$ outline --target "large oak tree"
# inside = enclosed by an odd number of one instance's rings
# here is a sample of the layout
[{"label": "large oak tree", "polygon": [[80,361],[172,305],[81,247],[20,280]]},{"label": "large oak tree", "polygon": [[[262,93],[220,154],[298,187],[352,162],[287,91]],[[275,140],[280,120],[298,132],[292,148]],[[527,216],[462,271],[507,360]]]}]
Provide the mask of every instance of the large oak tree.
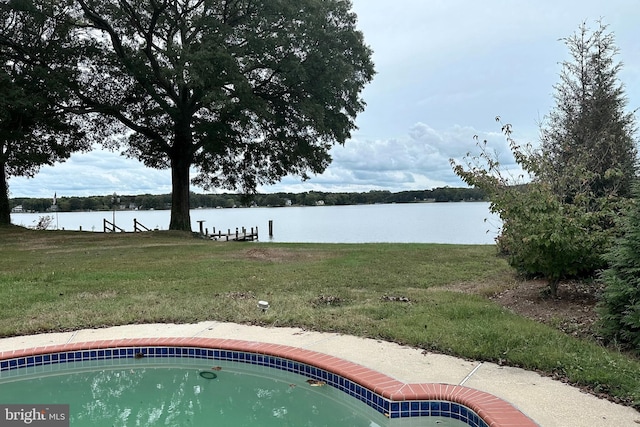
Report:
[{"label": "large oak tree", "polygon": [[[69,5],[64,9],[85,52],[92,51],[92,55],[77,59],[79,78],[68,82],[78,100],[74,112],[99,114],[93,125],[105,146],[115,148],[153,168],[170,168],[172,176],[172,205],[170,230],[191,230],[189,211],[190,182],[207,189],[222,188],[252,192],[261,184],[276,182],[288,174],[301,176],[324,171],[330,161],[329,149],[336,143],[344,143],[354,129],[356,116],[365,106],[359,94],[374,74],[370,51],[356,27],[356,17],[348,0],[68,0]],[[197,172],[191,180],[190,171]]]},{"label": "large oak tree", "polygon": [[7,225],[11,223],[8,180],[12,176],[32,176],[44,165],[50,165],[67,158],[75,151],[87,148],[89,144],[80,130],[78,123],[74,123],[68,111],[70,93],[65,89],[66,83],[73,80],[76,69],[69,66],[71,57],[78,57],[80,50],[74,44],[71,29],[56,18],[54,2],[45,2],[39,7],[19,0],[0,4],[0,106],[0,225]]}]

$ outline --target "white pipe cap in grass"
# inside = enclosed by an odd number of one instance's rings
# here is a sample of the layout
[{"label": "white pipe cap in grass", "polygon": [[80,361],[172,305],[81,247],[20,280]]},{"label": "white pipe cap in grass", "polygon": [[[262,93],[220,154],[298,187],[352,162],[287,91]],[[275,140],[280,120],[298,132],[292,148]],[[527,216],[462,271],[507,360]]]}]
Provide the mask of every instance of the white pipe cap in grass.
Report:
[{"label": "white pipe cap in grass", "polygon": [[259,301],[258,302],[258,308],[263,309],[261,310],[266,311],[269,307],[269,303],[266,301],[261,300]]}]

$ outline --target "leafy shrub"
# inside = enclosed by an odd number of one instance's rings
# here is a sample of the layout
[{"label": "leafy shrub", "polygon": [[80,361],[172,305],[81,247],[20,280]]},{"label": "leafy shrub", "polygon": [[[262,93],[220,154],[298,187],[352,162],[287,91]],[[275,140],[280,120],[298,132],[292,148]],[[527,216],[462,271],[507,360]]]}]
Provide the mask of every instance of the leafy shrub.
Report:
[{"label": "leafy shrub", "polygon": [[603,255],[609,248],[615,232],[613,221],[623,200],[612,196],[596,198],[588,190],[577,194],[569,201],[562,195],[556,193],[551,182],[537,178],[545,164],[543,154],[528,145],[520,145],[512,138],[510,125],[503,125],[502,130],[506,137],[513,156],[530,178],[528,183],[523,175],[515,178],[502,168],[494,153],[487,148],[487,141],[477,143],[481,154],[466,157],[464,166],[451,161],[455,173],[468,184],[485,191],[491,201],[490,210],[499,215],[503,223],[501,235],[497,240],[499,250],[508,257],[510,265],[522,273],[541,276],[548,280],[551,293],[555,297],[559,280],[563,278],[592,274],[606,265]]}]

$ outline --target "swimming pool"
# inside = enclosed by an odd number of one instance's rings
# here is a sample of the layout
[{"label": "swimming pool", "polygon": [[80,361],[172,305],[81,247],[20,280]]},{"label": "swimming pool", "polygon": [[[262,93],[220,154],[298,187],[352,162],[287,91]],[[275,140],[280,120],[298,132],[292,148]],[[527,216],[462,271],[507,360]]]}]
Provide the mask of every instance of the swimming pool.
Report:
[{"label": "swimming pool", "polygon": [[[72,368],[94,368],[96,364],[125,364],[125,371],[129,364],[144,361],[148,365],[176,364],[176,359],[206,366],[228,363],[299,376],[311,380],[322,382],[325,387],[318,387],[323,393],[328,389],[337,396],[347,394],[377,414],[379,425],[384,422],[395,423],[385,425],[404,425],[405,420],[416,426],[427,425],[424,417],[441,417],[445,419],[460,421],[464,425],[480,427],[508,425],[535,426],[533,422],[507,403],[489,394],[459,386],[439,384],[406,384],[369,369],[335,357],[302,349],[280,345],[231,340],[199,338],[174,338],[170,339],[138,339],[103,341],[37,348],[15,352],[5,352],[0,355],[0,381],[8,381],[20,375],[45,376],[62,365]],[[288,384],[305,385],[299,379]],[[221,364],[220,373],[227,372]],[[230,373],[237,368],[227,367]]]}]

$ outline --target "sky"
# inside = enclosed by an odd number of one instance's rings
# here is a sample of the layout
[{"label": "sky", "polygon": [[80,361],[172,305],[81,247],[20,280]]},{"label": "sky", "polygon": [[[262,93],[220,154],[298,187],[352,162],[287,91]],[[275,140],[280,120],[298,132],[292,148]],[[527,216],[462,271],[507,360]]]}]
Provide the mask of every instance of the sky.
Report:
[{"label": "sky", "polygon": [[[358,27],[372,51],[377,75],[361,94],[368,105],[356,120],[358,128],[344,145],[335,146],[331,151],[333,161],[325,172],[303,182],[299,177],[288,176],[276,185],[258,188],[261,193],[322,191],[329,192],[348,192],[425,190],[443,186],[462,187],[466,185],[452,172],[449,158],[461,160],[468,152],[477,153],[474,136],[487,140],[506,168],[515,167],[495,117],[513,126],[514,138],[520,142],[537,143],[540,123],[554,106],[553,87],[559,82],[560,62],[571,59],[562,38],[571,36],[584,21],[593,29],[601,19],[614,34],[623,68],[619,75],[629,102],[628,111],[640,108],[640,31],[637,23],[640,16],[637,0],[485,0],[481,2],[468,0],[353,0],[353,10],[358,16]],[[73,155],[66,162],[42,168],[34,178],[10,177],[10,197],[34,197],[107,195],[166,194],[171,192],[170,171],[150,169],[135,160],[126,158],[117,153],[98,149],[91,152]],[[192,191],[203,193],[202,189],[193,186]]]}]

